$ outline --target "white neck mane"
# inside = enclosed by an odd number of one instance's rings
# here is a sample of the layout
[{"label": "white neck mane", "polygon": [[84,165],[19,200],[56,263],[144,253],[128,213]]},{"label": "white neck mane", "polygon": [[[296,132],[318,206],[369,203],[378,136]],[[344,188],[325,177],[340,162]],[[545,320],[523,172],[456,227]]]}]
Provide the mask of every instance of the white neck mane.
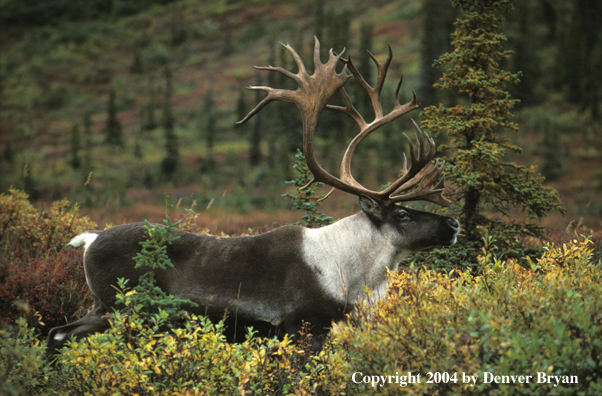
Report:
[{"label": "white neck mane", "polygon": [[305,229],[303,236],[303,255],[306,262],[315,269],[325,292],[342,303],[353,304],[366,297],[364,290],[365,285],[374,292],[373,297],[380,299],[384,294],[388,286],[388,281],[386,276],[387,270],[397,270],[400,259],[404,256],[404,252],[399,251],[390,241],[390,233],[385,226],[378,230],[365,213],[361,212],[355,215],[347,217],[329,226],[317,229]]}]

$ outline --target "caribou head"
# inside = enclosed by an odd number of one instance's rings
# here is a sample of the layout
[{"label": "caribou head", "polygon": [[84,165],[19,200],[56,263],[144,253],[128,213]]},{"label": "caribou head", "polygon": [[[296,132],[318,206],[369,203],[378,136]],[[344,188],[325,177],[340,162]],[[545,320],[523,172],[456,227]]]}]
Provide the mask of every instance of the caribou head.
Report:
[{"label": "caribou head", "polygon": [[[400,106],[398,99],[401,80],[396,88],[394,109],[385,115],[382,110],[380,96],[392,57],[391,49],[385,63],[380,63],[372,56],[379,73],[374,88],[365,81],[349,59],[345,60],[331,51],[327,64],[321,63],[319,42],[316,38],[314,53],[315,73],[309,76],[299,55],[288,45],[283,45],[293,57],[299,70],[296,74],[279,67],[258,67],[258,69],[282,73],[298,83],[296,91],[255,86],[249,89],[267,91],[267,96],[241,122],[245,122],[273,100],[293,102],[301,112],[303,123],[303,150],[314,180],[359,197],[361,211],[326,227],[311,229],[295,226],[284,226],[260,235],[228,238],[174,231],[180,238],[169,246],[168,253],[175,268],[155,273],[156,283],[166,292],[198,303],[193,312],[218,320],[231,313],[226,320],[227,336],[236,341],[244,333],[242,326],[253,326],[261,336],[297,334],[306,323],[310,323],[315,349],[319,348],[333,321],[343,318],[363,296],[365,286],[377,291],[374,295],[381,297],[387,287],[387,270],[397,270],[401,258],[413,252],[434,246],[454,245],[460,226],[455,219],[401,206],[401,202],[423,200],[446,206],[450,203],[443,196],[443,164],[433,160],[436,150],[434,141],[423,133],[414,122],[416,133],[415,145],[408,137],[410,149],[410,166],[405,159],[402,176],[382,191],[370,191],[354,179],[350,171],[351,159],[358,144],[373,131],[418,107],[415,94],[409,103]],[[109,328],[108,316],[116,304],[114,286],[119,278],[125,278],[135,285],[142,271],[135,268],[133,258],[141,249],[140,242],[145,238],[141,222],[117,226],[102,232],[88,232],[78,235],[69,243],[73,246],[85,246],[84,265],[87,281],[94,299],[94,306],[86,316],[76,322],[52,329],[48,339],[48,353],[54,353],[71,334],[79,337]],[[318,164],[314,154],[313,137],[320,114],[326,109],[347,114],[358,124],[360,132],[350,143],[343,157],[339,177],[332,176]],[[344,86],[349,77],[348,69],[371,98],[375,116],[373,122],[367,123],[352,104]],[[330,100],[339,91],[346,106],[329,105]],[[345,64],[340,74],[335,71],[339,60]]]}]

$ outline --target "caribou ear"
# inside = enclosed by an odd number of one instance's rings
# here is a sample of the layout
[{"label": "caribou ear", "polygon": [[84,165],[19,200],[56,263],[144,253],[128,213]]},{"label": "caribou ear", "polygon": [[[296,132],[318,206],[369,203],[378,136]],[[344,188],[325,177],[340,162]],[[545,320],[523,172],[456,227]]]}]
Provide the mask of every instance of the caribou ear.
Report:
[{"label": "caribou ear", "polygon": [[384,206],[375,200],[365,195],[360,195],[359,200],[360,206],[363,212],[367,214],[373,221],[380,222],[384,221],[386,211]]}]

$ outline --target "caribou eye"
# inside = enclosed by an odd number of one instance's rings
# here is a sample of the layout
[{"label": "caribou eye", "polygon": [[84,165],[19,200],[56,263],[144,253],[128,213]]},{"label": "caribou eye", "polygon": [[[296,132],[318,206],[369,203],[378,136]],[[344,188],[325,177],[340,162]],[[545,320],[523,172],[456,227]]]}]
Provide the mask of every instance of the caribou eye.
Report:
[{"label": "caribou eye", "polygon": [[401,220],[410,220],[411,218],[410,214],[406,211],[405,210],[401,210],[398,214],[398,218]]}]

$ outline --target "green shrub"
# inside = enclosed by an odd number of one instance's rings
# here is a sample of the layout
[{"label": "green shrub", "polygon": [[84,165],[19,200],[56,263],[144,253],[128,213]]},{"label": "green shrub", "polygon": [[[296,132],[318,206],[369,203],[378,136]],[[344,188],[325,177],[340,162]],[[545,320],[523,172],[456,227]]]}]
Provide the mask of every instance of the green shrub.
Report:
[{"label": "green shrub", "polygon": [[36,337],[35,329],[29,328],[25,319],[19,319],[16,323],[17,327],[5,327],[0,330],[0,394],[8,396],[44,394],[53,387],[53,378],[50,368],[46,363],[43,357],[45,347]]},{"label": "green shrub", "polygon": [[293,180],[284,183],[294,185],[297,191],[296,195],[287,193],[282,196],[293,201],[293,210],[305,211],[306,215],[300,217],[301,222],[295,224],[311,228],[317,228],[323,226],[332,224],[333,218],[325,215],[316,209],[319,205],[320,201],[328,197],[328,194],[324,196],[317,195],[317,189],[324,184],[320,182],[313,182],[313,175],[309,170],[304,156],[298,148],[295,161],[293,168],[298,177]]},{"label": "green shrub", "polygon": [[142,320],[155,321],[155,315],[159,314],[165,318],[166,324],[170,322],[177,324],[178,318],[186,314],[181,305],[197,307],[197,304],[166,293],[159,287],[155,285],[154,276],[154,270],[163,270],[174,267],[167,254],[167,245],[173,241],[179,239],[179,236],[174,236],[170,234],[180,222],[173,224],[168,216],[164,221],[165,226],[158,225],[152,226],[147,220],[143,227],[146,232],[146,239],[140,243],[142,250],[134,258],[136,268],[147,267],[148,271],[139,277],[137,284],[127,298],[125,294],[127,280],[118,278],[118,285],[120,290],[117,294],[116,302],[125,306],[120,312],[128,314],[131,310],[138,312]]}]

